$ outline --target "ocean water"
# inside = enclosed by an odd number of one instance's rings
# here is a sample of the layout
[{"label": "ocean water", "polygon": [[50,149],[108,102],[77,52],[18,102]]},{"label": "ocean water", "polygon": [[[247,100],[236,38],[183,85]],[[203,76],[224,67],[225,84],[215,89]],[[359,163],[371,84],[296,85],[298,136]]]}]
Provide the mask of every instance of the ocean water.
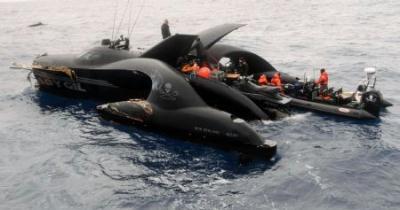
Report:
[{"label": "ocean water", "polygon": [[[76,0],[0,0],[0,209],[372,209],[400,209],[400,107],[399,82],[400,38],[400,0],[321,0],[317,1],[295,0],[291,1],[173,0],[137,0],[127,7],[127,1],[93,0],[80,1]],[[79,53],[98,44],[101,39],[117,35],[127,32],[128,24],[134,25],[131,37],[133,48],[149,48],[161,39],[160,26],[165,18],[169,19],[172,33],[194,33],[215,25],[225,23],[243,23],[248,24],[224,38],[221,42],[239,46],[261,55],[279,70],[301,77],[306,71],[310,76],[321,67],[327,68],[330,75],[330,84],[352,90],[364,75],[363,67],[374,66],[379,70],[377,86],[394,106],[387,109],[377,121],[360,121],[308,112],[299,111],[284,120],[264,123],[252,121],[251,125],[265,137],[278,142],[278,155],[273,162],[255,161],[248,164],[240,164],[238,154],[199,145],[151,132],[102,120],[94,109],[98,102],[66,98],[39,91],[27,79],[28,71],[8,69],[12,62],[29,63],[39,54]],[[46,25],[38,27],[26,27],[39,21]],[[124,12],[125,20],[121,21]]]}]

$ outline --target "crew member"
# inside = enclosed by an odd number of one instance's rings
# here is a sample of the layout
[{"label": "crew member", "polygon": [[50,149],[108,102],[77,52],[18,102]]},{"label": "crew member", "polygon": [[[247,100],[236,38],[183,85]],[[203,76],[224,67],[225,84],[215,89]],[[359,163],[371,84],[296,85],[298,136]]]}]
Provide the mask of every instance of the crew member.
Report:
[{"label": "crew member", "polygon": [[128,37],[125,37],[125,38],[124,42],[125,40],[124,46],[123,44],[120,48],[124,50],[129,50],[130,41]]},{"label": "crew member", "polygon": [[328,88],[328,74],[324,68],[323,67],[320,71],[320,76],[319,78],[315,83],[319,85],[320,89],[320,94],[324,93]]},{"label": "crew member", "polygon": [[263,74],[259,77],[258,82],[258,83],[261,87],[261,85],[267,85],[268,84],[268,80],[265,74]]},{"label": "crew member", "polygon": [[120,35],[120,38],[115,41],[114,43],[114,47],[117,47],[118,49],[118,47],[123,40],[124,40],[123,35]]},{"label": "crew member", "polygon": [[190,73],[194,72],[196,73],[198,72],[200,68],[195,60],[191,60],[190,62],[184,65],[183,66],[181,70],[184,73]]},{"label": "crew member", "polygon": [[274,86],[278,87],[280,91],[283,91],[281,83],[281,77],[280,72],[276,72],[272,78],[271,81],[271,85]]},{"label": "crew member", "polygon": [[161,31],[163,39],[165,39],[170,36],[171,36],[170,30],[169,26],[168,21],[166,18],[165,20],[161,27]]},{"label": "crew member", "polygon": [[130,42],[128,37],[125,37],[124,39],[123,35],[120,35],[120,38],[116,40],[112,43],[111,43],[110,47],[113,48],[128,50],[129,50],[129,44]]},{"label": "crew member", "polygon": [[239,60],[238,68],[241,75],[245,76],[249,75],[248,74],[249,67],[247,61],[243,58],[245,57],[240,57]]},{"label": "crew member", "polygon": [[201,66],[199,70],[196,72],[197,76],[204,78],[209,79],[211,75],[211,71],[209,66],[207,62],[205,61],[203,61]]}]

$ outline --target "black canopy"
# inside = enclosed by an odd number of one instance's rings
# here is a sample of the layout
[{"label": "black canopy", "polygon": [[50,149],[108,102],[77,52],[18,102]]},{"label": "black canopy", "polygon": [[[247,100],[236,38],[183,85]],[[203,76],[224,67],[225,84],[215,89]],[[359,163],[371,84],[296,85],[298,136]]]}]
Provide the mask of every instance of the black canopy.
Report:
[{"label": "black canopy", "polygon": [[273,66],[261,57],[253,53],[243,49],[236,47],[228,45],[221,44],[217,44],[212,47],[208,51],[209,60],[214,61],[212,62],[217,63],[221,58],[226,57],[227,57],[233,60],[238,60],[240,56],[241,57],[245,58],[249,66],[249,74],[254,74],[264,72],[275,72],[276,70]]},{"label": "black canopy", "polygon": [[244,26],[243,24],[224,24],[202,31],[196,35],[192,35],[176,34],[168,38],[163,40],[159,43],[153,47],[142,54],[141,57],[150,58],[154,58],[165,62],[173,66],[175,65],[178,58],[187,55],[192,50],[196,47],[200,45],[202,49],[200,50],[205,50],[211,47],[221,39],[232,31]]},{"label": "black canopy", "polygon": [[198,36],[204,48],[207,49],[211,47],[221,39],[228,34],[233,31],[245,25],[246,24],[223,24],[208,29],[198,33]]}]

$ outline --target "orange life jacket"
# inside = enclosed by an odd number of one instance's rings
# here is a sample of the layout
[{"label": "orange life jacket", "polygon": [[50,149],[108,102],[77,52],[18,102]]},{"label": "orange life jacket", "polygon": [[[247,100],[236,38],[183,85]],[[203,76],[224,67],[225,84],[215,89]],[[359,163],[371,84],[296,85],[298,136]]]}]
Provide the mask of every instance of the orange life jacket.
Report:
[{"label": "orange life jacket", "polygon": [[181,71],[185,73],[197,72],[199,70],[199,66],[195,63],[193,65],[187,64],[186,64],[183,66]]},{"label": "orange life jacket", "polygon": [[325,70],[325,72],[323,72],[320,76],[319,81],[318,79],[317,84],[324,85],[328,85],[328,74]]},{"label": "orange life jacket", "polygon": [[324,100],[329,100],[333,98],[329,95],[325,96],[322,96],[323,101]]},{"label": "orange life jacket", "polygon": [[281,79],[279,73],[275,73],[272,79],[271,80],[271,85],[276,86],[281,90],[282,90],[281,81]]},{"label": "orange life jacket", "polygon": [[207,67],[202,67],[196,72],[197,76],[204,78],[209,79],[211,74],[211,70]]},{"label": "orange life jacket", "polygon": [[258,82],[258,84],[261,85],[267,85],[268,81],[268,80],[265,74],[263,74],[259,77]]}]

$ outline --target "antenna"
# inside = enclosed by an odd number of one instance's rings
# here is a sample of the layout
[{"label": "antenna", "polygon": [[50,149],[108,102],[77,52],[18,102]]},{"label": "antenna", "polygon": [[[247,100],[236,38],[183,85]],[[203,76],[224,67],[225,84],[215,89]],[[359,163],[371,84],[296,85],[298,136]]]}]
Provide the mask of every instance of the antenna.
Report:
[{"label": "antenna", "polygon": [[118,0],[116,2],[116,3],[114,15],[113,27],[112,32],[111,40],[115,39],[114,38],[114,33],[115,27],[116,19],[118,8]]},{"label": "antenna", "polygon": [[315,68],[313,68],[313,79],[316,80],[315,73]]},{"label": "antenna", "polygon": [[[120,30],[120,28],[125,17],[126,12],[128,8],[128,6],[127,6],[126,6],[124,11],[123,14],[123,15],[119,24],[116,34],[118,34]],[[127,5],[129,4],[130,0],[128,0],[127,3]]]},{"label": "antenna", "polygon": [[135,21],[132,26],[130,30],[129,31],[128,38],[130,39],[131,34],[133,31],[138,20],[141,13],[143,9],[145,4],[145,0],[143,0],[139,11],[137,14],[136,19],[135,17]]},{"label": "antenna", "polygon": [[133,0],[132,3],[129,5],[130,9],[129,13],[128,28],[128,32],[127,30],[128,37],[129,39],[130,29],[130,28],[132,16]]}]

